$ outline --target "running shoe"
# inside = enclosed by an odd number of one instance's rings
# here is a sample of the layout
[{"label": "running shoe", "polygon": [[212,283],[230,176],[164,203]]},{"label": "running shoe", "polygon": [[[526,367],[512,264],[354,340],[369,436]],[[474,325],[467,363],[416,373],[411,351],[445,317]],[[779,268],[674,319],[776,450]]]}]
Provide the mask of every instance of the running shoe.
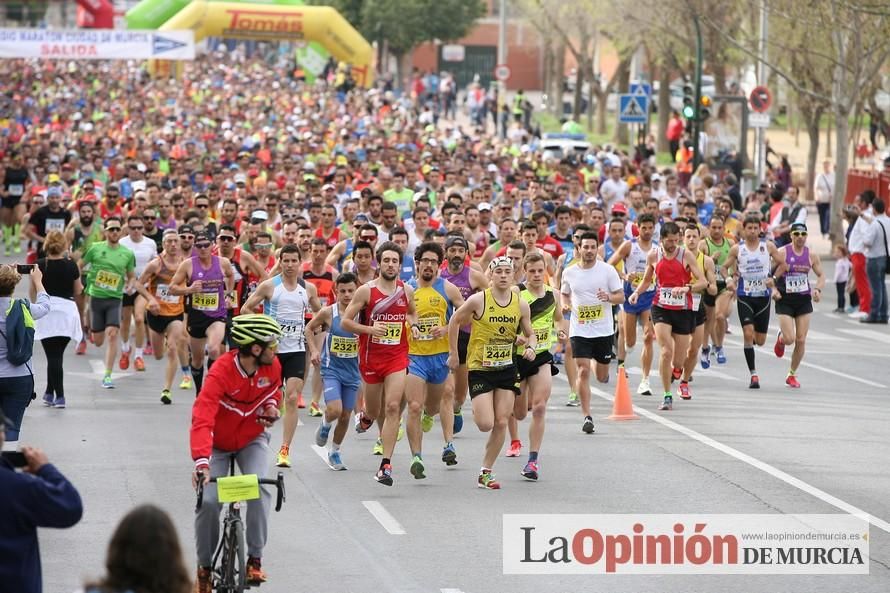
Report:
[{"label": "running shoe", "polygon": [[457,458],[456,451],[454,447],[453,443],[448,443],[443,449],[442,457],[442,461],[448,466],[452,466],[457,464]]},{"label": "running shoe", "polygon": [[663,400],[662,404],[657,408],[662,411],[668,411],[672,410],[672,396],[666,395]]},{"label": "running shoe", "polygon": [[267,581],[267,575],[262,569],[260,559],[251,557],[249,557],[247,562],[246,583],[251,586],[257,586]]},{"label": "running shoe", "polygon": [[782,338],[782,333],[780,330],[778,333],[776,342],[774,346],[774,351],[775,355],[779,358],[783,358],[785,351],[785,344]]},{"label": "running shoe", "polygon": [[179,385],[179,389],[191,389],[192,385],[192,377],[189,375],[183,375],[182,379]]},{"label": "running shoe", "polygon": [[648,377],[643,377],[641,380],[637,390],[637,394],[640,395],[651,396],[652,394]]},{"label": "running shoe", "polygon": [[453,430],[453,434],[457,434],[461,432],[463,425],[463,419],[461,410],[457,410],[454,414]]},{"label": "running shoe", "polygon": [[509,447],[505,454],[506,457],[518,457],[520,454],[522,445],[520,440],[512,440]]},{"label": "running shoe", "polygon": [[59,409],[63,409],[66,408],[66,402],[64,397],[60,396],[55,399],[53,406],[53,408]]},{"label": "running shoe", "polygon": [[582,426],[582,431],[587,434],[592,434],[595,430],[594,424],[591,416],[586,416],[584,422]]},{"label": "running shoe", "polygon": [[87,345],[86,340],[82,339],[79,343],[76,349],[76,354],[79,355],[83,355],[86,353]]},{"label": "running shoe", "polygon": [[580,399],[577,393],[573,392],[570,392],[566,404],[567,407],[578,407],[580,404]]},{"label": "running shoe", "polygon": [[21,244],[19,240],[16,240],[13,245],[13,250],[15,254],[18,254],[22,253],[22,249]]},{"label": "running shoe", "polygon": [[306,405],[302,394],[298,394],[297,403],[297,407],[300,409],[305,409]]},{"label": "running shoe", "polygon": [[525,466],[521,472],[521,475],[526,479],[532,481],[538,481],[538,472],[539,470],[537,461],[529,461]]},{"label": "running shoe", "polygon": [[4,252],[6,256],[11,256],[12,254],[11,249],[11,245],[8,241],[5,245],[5,252]]},{"label": "running shoe", "polygon": [[372,455],[383,455],[383,446],[382,439],[378,437],[372,449]]},{"label": "running shoe", "polygon": [[333,424],[325,425],[322,421],[319,425],[315,433],[315,442],[318,447],[322,447],[326,446],[331,428]]},{"label": "running shoe", "polygon": [[424,433],[429,432],[433,428],[434,424],[434,417],[429,415],[424,411],[421,417],[421,426]]},{"label": "running shoe", "polygon": [[705,347],[701,349],[700,362],[702,369],[708,369],[710,366],[710,347]]},{"label": "running shoe", "polygon": [[365,415],[363,411],[361,411],[355,415],[355,428],[356,432],[360,434],[365,432],[373,425],[373,421]]},{"label": "running shoe", "polygon": [[144,361],[142,357],[136,357],[134,360],[134,369],[137,371],[141,371],[139,372],[145,371],[145,365]]},{"label": "running shoe", "polygon": [[388,486],[393,486],[392,469],[390,464],[385,464],[380,467],[376,473],[375,478],[378,483]]},{"label": "running shoe", "polygon": [[45,406],[49,407],[53,407],[54,403],[54,398],[55,398],[54,394],[49,393],[45,393],[42,399]]},{"label": "running shoe", "polygon": [[199,567],[197,571],[197,576],[195,586],[195,593],[213,593],[212,573],[210,568]]},{"label": "running shoe", "polygon": [[500,489],[500,484],[495,480],[494,475],[489,471],[481,472],[478,478],[477,487],[483,489],[495,490]]},{"label": "running shoe", "polygon": [[749,385],[749,389],[760,389],[759,377],[755,374],[752,374],[751,377]]},{"label": "running shoe", "polygon": [[129,368],[130,360],[130,352],[122,352],[119,361],[119,368],[122,370],[126,370]]},{"label": "running shoe", "polygon": [[399,427],[397,434],[397,442],[402,440],[405,434],[404,423],[404,419],[400,418],[400,422]]},{"label": "running shoe", "polygon": [[678,388],[678,393],[681,399],[688,400],[692,399],[692,397],[689,388],[688,381],[681,381]]},{"label": "running shoe", "polygon": [[422,460],[419,455],[414,455],[412,461],[410,468],[410,472],[412,476],[416,479],[425,479],[426,477],[424,473],[425,468]]},{"label": "running shoe", "polygon": [[317,403],[313,401],[310,403],[309,410],[309,417],[318,417],[322,416],[323,412],[322,411]]},{"label": "running shoe", "polygon": [[795,375],[789,374],[786,379],[786,386],[793,388],[800,388],[801,386]]},{"label": "running shoe", "polygon": [[678,380],[682,377],[682,369],[680,368],[672,367],[672,382]]},{"label": "running shoe", "polygon": [[727,360],[723,347],[716,347],[716,353],[717,363],[721,365],[726,364]]},{"label": "running shoe", "polygon": [[154,355],[153,348],[150,341],[147,341],[146,346],[145,344],[144,352],[145,356],[152,356]]},{"label": "running shoe", "polygon": [[113,389],[115,388],[114,384],[110,375],[106,375],[103,377],[102,384],[102,388],[107,389]]},{"label": "running shoe", "polygon": [[348,469],[343,463],[341,459],[339,451],[330,451],[328,454],[328,460],[330,468],[335,471],[344,471]]},{"label": "running shoe", "polygon": [[172,403],[172,395],[170,389],[162,389],[160,400],[163,404],[168,405]]},{"label": "running shoe", "polygon": [[291,466],[289,455],[289,445],[285,444],[282,444],[279,450],[277,457],[277,467],[290,468]]}]

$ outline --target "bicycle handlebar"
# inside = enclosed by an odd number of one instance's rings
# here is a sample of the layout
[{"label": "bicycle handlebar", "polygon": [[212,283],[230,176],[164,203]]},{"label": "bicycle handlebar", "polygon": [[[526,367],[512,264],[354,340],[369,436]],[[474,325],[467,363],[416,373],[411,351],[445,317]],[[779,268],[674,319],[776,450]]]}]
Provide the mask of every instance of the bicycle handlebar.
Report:
[{"label": "bicycle handlebar", "polygon": [[[261,478],[257,480],[260,485],[272,485],[276,486],[277,496],[275,511],[279,512],[284,501],[286,501],[286,495],[283,472],[278,472],[276,479]],[[204,489],[203,472],[197,472],[197,493],[196,512],[201,508],[203,501],[203,491]],[[218,478],[211,478],[209,482],[216,482]]]}]

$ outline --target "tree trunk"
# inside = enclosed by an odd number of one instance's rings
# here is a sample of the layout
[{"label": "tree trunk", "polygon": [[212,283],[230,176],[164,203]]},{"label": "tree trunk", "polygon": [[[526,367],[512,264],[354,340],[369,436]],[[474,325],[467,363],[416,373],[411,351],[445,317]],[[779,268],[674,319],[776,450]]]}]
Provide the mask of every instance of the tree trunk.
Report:
[{"label": "tree trunk", "polygon": [[827,142],[826,147],[827,152],[826,154],[828,158],[833,158],[831,137],[832,125],[832,114],[829,114],[827,119],[826,142]]},{"label": "tree trunk", "polygon": [[549,92],[551,99],[551,113],[558,118],[563,116],[563,94],[565,75],[566,45],[564,41],[557,43],[554,57],[553,70]]},{"label": "tree trunk", "polygon": [[[625,93],[629,91],[630,75],[630,65],[631,59],[620,60],[615,76],[617,77],[617,87],[619,91]],[[626,124],[618,124],[614,136],[614,141],[619,145],[630,145],[631,141],[629,133],[629,126]]]},{"label": "tree trunk", "polygon": [[831,228],[830,232],[833,244],[844,244],[843,228],[840,213],[842,209],[846,192],[849,157],[850,150],[849,143],[849,127],[848,114],[839,109],[834,113],[837,127],[836,136],[836,159],[835,164],[836,176],[835,189],[831,204]]},{"label": "tree trunk", "polygon": [[596,100],[597,120],[596,133],[600,135],[605,135],[607,132],[607,93],[599,86],[595,92]]},{"label": "tree trunk", "polygon": [[396,80],[394,81],[396,88],[406,91],[410,91],[410,82],[405,78],[409,75],[410,69],[410,52],[403,52],[401,53],[390,50],[396,60]]},{"label": "tree trunk", "polygon": [[815,201],[814,186],[820,140],[820,127],[819,122],[824,111],[822,107],[818,107],[814,109],[800,109],[800,115],[804,119],[809,139],[809,149],[807,154],[806,177],[806,201]]},{"label": "tree trunk", "polygon": [[593,60],[592,60],[587,64],[588,90],[586,97],[587,101],[586,120],[586,129],[588,133],[593,132],[593,115],[594,95],[593,72]]},{"label": "tree trunk", "polygon": [[548,94],[551,84],[551,78],[553,74],[554,51],[553,46],[553,40],[549,37],[545,39],[541,35],[542,42],[544,43],[543,56],[543,70],[542,89],[544,98],[549,102],[551,98]]},{"label": "tree trunk", "polygon": [[670,70],[665,64],[659,67],[659,90],[657,100],[657,129],[656,136],[658,152],[670,152],[669,143],[666,137],[667,129],[670,117],[670,91],[669,87],[670,81]]},{"label": "tree trunk", "polygon": [[582,56],[576,56],[577,60],[576,69],[575,83],[572,118],[576,122],[580,122],[580,117],[583,98],[583,86],[585,78],[584,73],[584,68],[586,64],[586,59]]}]

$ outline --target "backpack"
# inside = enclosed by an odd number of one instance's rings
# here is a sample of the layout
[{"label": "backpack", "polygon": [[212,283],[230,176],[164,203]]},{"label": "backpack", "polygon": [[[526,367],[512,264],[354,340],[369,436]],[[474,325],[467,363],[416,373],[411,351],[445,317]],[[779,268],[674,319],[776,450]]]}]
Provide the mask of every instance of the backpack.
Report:
[{"label": "backpack", "polygon": [[28,301],[14,298],[6,312],[6,332],[0,331],[6,340],[7,346],[7,359],[13,366],[19,366],[27,363],[32,359],[35,334],[35,323],[30,311]]}]

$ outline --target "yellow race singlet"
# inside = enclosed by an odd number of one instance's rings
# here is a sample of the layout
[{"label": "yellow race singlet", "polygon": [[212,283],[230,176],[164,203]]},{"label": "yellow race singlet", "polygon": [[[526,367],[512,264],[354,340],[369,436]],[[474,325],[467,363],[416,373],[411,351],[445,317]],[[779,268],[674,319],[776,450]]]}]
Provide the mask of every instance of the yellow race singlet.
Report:
[{"label": "yellow race singlet", "polygon": [[520,320],[519,295],[510,292],[510,301],[504,307],[496,301],[490,289],[486,289],[483,294],[483,314],[479,319],[473,318],[467,357],[467,363],[469,371],[499,371],[511,368],[513,364],[513,353]]},{"label": "yellow race singlet", "polygon": [[449,349],[447,333],[441,337],[436,338],[431,334],[432,328],[446,326],[452,311],[452,306],[446,295],[443,279],[439,278],[429,287],[415,287],[414,292],[414,300],[420,336],[416,341],[412,336],[409,342],[409,355],[430,355],[447,353]]}]

